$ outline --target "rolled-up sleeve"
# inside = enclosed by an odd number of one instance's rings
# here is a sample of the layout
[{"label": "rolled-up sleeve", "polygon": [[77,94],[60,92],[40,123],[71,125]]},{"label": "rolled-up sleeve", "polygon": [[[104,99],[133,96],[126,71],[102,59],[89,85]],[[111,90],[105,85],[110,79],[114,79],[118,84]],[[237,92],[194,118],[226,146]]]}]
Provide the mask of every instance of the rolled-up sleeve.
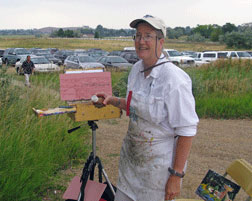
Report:
[{"label": "rolled-up sleeve", "polygon": [[191,81],[189,81],[181,84],[175,88],[171,90],[170,90],[165,99],[165,103],[168,111],[168,120],[171,127],[175,129],[175,133],[176,135],[185,136],[192,136],[196,135],[197,129],[197,125],[199,120],[195,110],[195,100],[192,93],[191,85]]}]

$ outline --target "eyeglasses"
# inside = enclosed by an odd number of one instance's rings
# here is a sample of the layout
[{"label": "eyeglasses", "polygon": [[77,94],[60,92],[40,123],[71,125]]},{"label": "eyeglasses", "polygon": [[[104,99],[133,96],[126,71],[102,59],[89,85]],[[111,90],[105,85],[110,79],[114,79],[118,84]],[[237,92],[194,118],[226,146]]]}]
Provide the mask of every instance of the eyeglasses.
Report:
[{"label": "eyeglasses", "polygon": [[152,39],[157,37],[158,36],[154,36],[150,34],[144,35],[146,36],[143,36],[139,34],[135,34],[134,36],[133,34],[133,40],[137,41],[135,42],[140,42],[142,38],[145,42],[150,42]]}]

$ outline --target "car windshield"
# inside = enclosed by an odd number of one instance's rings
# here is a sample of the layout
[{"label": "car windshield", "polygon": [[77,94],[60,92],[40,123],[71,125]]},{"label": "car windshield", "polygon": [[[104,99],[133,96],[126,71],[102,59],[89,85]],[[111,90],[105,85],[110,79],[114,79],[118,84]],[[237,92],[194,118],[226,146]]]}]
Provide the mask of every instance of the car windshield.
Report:
[{"label": "car windshield", "polygon": [[27,55],[31,53],[28,51],[29,50],[24,49],[18,49],[15,51],[17,55]]},{"label": "car windshield", "polygon": [[193,55],[188,55],[193,58],[197,58],[198,54],[196,53],[191,54]]},{"label": "car windshield", "polygon": [[237,52],[238,56],[241,57],[251,57],[251,55],[247,52]]},{"label": "car windshield", "polygon": [[92,62],[96,62],[95,59],[91,58],[93,57],[85,56],[81,56],[80,58],[79,56],[79,61],[82,63],[87,63],[88,61],[88,63]]},{"label": "car windshield", "polygon": [[174,57],[178,56],[182,56],[182,54],[180,52],[176,51],[166,51],[168,52],[170,56]]},{"label": "car windshield", "polygon": [[50,63],[46,58],[42,57],[34,57],[36,58],[31,58],[32,62],[35,64],[49,64]]},{"label": "car windshield", "polygon": [[128,63],[127,60],[123,59],[125,58],[119,57],[111,57],[109,61],[113,63]]}]

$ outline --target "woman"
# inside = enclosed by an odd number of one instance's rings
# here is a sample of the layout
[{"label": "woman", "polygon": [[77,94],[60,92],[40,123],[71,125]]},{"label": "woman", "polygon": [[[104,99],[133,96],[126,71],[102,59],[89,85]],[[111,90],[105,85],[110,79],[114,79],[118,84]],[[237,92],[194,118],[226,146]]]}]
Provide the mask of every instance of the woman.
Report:
[{"label": "woman", "polygon": [[101,93],[97,95],[104,97],[104,104],[111,104],[124,110],[128,113],[130,120],[127,134],[123,142],[120,156],[119,171],[119,176],[115,201],[150,201],[173,200],[180,192],[181,184],[181,180],[184,175],[185,164],[188,157],[192,142],[192,138],[196,134],[198,119],[195,109],[195,103],[191,87],[191,81],[188,75],[182,70],[167,60],[162,52],[166,33],[166,28],[162,20],[152,16],[147,15],[140,19],[136,19],[130,23],[131,28],[136,28],[136,35],[134,36],[136,53],[140,59],[133,67],[128,77],[127,95],[126,99],[109,96]]}]

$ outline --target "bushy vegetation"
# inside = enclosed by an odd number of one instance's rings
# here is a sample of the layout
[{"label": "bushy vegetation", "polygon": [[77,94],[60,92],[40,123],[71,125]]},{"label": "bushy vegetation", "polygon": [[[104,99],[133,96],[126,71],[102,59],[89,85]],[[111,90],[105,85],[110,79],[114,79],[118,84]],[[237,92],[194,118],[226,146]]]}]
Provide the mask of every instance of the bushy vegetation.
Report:
[{"label": "bushy vegetation", "polygon": [[216,62],[196,68],[191,68],[186,69],[187,73],[191,76],[193,84],[193,91],[196,101],[196,108],[197,112],[200,117],[213,118],[223,118],[227,119],[238,118],[252,118],[252,88],[251,90],[252,82],[252,67],[252,60],[229,60],[220,60]]},{"label": "bushy vegetation", "polygon": [[[195,68],[188,68],[184,69],[190,76],[192,80],[193,88],[193,93],[195,97],[197,114],[198,114],[200,118],[222,118],[226,119],[243,118],[252,118],[252,87],[252,67],[252,60],[229,60],[221,60],[210,64]],[[127,82],[128,72],[124,72],[121,76],[117,83],[113,85],[114,91],[122,97],[125,97],[126,93]]]},{"label": "bushy vegetation", "polygon": [[51,80],[47,79],[47,87],[42,86],[44,82],[45,78],[39,79],[40,75],[36,75],[38,85],[31,88],[27,88],[17,81],[13,80],[13,76],[7,75],[4,69],[0,71],[0,120],[0,176],[0,200],[12,201],[15,200],[41,200],[46,190],[53,187],[54,178],[58,171],[69,167],[74,159],[84,159],[87,155],[87,150],[88,146],[85,142],[87,138],[88,126],[68,135],[67,130],[78,125],[65,115],[58,115],[38,118],[32,111],[33,107],[40,109],[43,108],[53,108],[62,105],[58,93],[54,90],[55,86],[55,80]]}]

